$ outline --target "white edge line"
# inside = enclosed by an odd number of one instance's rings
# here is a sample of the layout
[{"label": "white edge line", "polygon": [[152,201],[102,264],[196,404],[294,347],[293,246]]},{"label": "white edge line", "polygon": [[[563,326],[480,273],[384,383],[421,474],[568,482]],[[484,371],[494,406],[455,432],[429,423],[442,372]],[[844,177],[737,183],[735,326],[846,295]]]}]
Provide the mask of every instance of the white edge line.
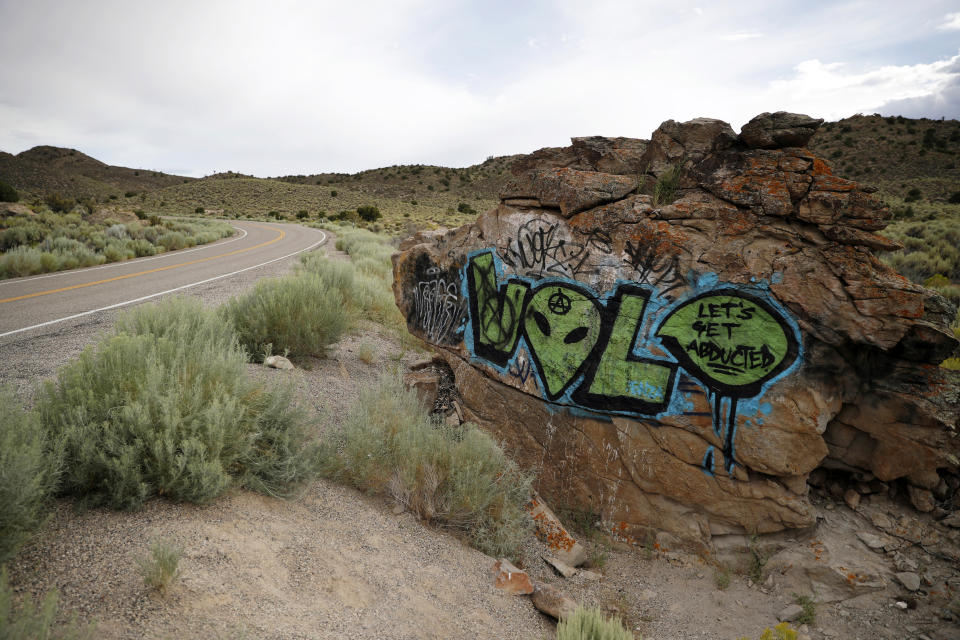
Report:
[{"label": "white edge line", "polygon": [[162,255],[130,259],[99,266],[80,269],[71,269],[43,275],[21,278],[11,278],[0,280],[0,286],[31,281],[41,279],[73,274],[83,271],[84,272],[133,264],[137,264],[148,261],[170,257],[174,257],[195,251],[217,247],[221,247],[225,245],[242,239],[248,235],[247,231],[239,227],[232,225],[234,229],[240,230],[244,234],[221,243],[217,242],[209,243],[189,249],[164,252]]},{"label": "white edge line", "polygon": [[315,248],[327,240],[327,233],[319,231],[325,237],[316,243],[305,248],[283,256],[255,265],[200,281],[145,296],[139,298],[118,303],[92,310],[45,322],[27,327],[6,332],[0,334],[0,338],[19,333],[63,322],[92,314],[117,308],[193,287],[231,276],[272,263]]}]

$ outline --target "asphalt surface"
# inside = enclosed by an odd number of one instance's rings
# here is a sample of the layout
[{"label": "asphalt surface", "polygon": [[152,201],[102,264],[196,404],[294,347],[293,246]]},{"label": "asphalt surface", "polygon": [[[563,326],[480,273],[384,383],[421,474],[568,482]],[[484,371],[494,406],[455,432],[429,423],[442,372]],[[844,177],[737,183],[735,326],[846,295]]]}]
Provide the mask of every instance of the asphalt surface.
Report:
[{"label": "asphalt surface", "polygon": [[82,317],[152,299],[168,293],[183,291],[272,263],[323,244],[327,236],[323,231],[296,225],[243,221],[232,221],[238,232],[233,236],[208,245],[155,256],[95,267],[0,281],[0,345],[11,339],[20,339],[62,329],[60,325]]}]

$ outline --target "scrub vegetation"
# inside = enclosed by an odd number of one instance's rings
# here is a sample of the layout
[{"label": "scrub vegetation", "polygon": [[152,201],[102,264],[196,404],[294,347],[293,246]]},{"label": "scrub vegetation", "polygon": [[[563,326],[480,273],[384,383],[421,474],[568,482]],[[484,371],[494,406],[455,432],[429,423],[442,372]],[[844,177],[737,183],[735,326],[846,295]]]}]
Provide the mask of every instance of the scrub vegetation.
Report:
[{"label": "scrub vegetation", "polygon": [[92,266],[146,256],[208,243],[233,234],[235,230],[226,222],[210,220],[161,220],[157,217],[123,223],[113,219],[96,221],[76,210],[59,214],[46,207],[38,207],[39,213],[0,213],[0,278],[18,277],[75,268]]}]

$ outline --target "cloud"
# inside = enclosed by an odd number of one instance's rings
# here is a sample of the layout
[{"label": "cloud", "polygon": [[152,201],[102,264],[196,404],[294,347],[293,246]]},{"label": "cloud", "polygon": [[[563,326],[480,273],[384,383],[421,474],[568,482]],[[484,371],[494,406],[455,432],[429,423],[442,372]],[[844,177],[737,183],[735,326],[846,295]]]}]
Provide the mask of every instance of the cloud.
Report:
[{"label": "cloud", "polygon": [[74,147],[112,164],[161,169],[189,167],[191,176],[229,169],[260,175],[356,170],[402,163],[472,164],[486,157],[566,144],[571,135],[648,136],[663,120],[719,117],[738,127],[761,111],[790,110],[833,119],[909,99],[917,110],[952,102],[950,61],[928,62],[934,55],[912,53],[905,63],[879,65],[870,51],[901,51],[928,40],[940,16],[892,1],[879,16],[864,16],[861,2],[824,3],[795,14],[771,11],[768,1],[748,0],[712,5],[702,12],[685,0],[667,6],[635,0],[559,0],[516,5],[505,0],[371,0],[362,4],[247,0],[141,4],[120,0],[93,0],[83,4],[34,0],[28,3],[0,3],[0,22],[7,27],[0,48],[0,126],[0,150],[16,152],[40,143]]},{"label": "cloud", "polygon": [[937,29],[945,31],[960,30],[960,12],[956,13],[951,13],[946,15],[942,24],[938,25]]},{"label": "cloud", "polygon": [[763,34],[755,32],[739,32],[737,33],[727,34],[720,36],[721,40],[734,42],[759,38],[763,37]]}]

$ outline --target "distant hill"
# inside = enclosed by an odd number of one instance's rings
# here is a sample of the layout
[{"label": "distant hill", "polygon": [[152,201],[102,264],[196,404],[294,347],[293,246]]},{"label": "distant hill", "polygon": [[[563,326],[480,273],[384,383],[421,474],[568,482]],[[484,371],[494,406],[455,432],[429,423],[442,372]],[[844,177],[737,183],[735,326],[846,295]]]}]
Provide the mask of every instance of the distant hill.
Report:
[{"label": "distant hill", "polygon": [[857,115],[834,122],[825,123],[811,140],[809,147],[827,159],[836,174],[878,187],[883,195],[907,198],[912,189],[919,189],[920,198],[935,202],[946,202],[951,195],[960,191],[960,123],[956,120],[937,120]]},{"label": "distant hill", "polygon": [[121,196],[130,191],[142,192],[190,181],[192,178],[167,174],[160,172],[107,165],[74,149],[45,146],[38,146],[16,155],[0,152],[0,179],[12,185],[21,193],[21,197],[40,196],[56,193],[73,198],[107,198],[111,195]]}]

